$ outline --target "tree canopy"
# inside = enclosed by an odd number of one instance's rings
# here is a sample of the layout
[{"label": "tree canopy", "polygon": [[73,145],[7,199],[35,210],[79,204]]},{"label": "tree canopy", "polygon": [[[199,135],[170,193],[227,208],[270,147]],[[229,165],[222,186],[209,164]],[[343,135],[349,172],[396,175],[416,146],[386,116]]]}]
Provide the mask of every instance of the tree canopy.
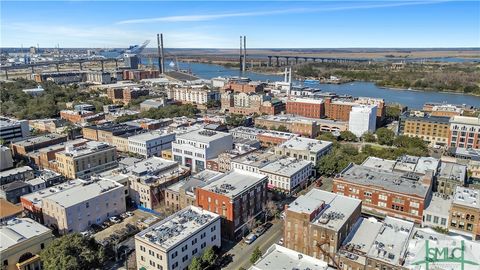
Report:
[{"label": "tree canopy", "polygon": [[103,264],[106,260],[104,248],[93,239],[84,237],[79,234],[73,233],[75,234],[68,234],[56,239],[43,250],[40,255],[43,262],[43,268],[47,270],[65,269],[74,270],[78,270],[102,268]]},{"label": "tree canopy", "polygon": [[257,260],[261,258],[262,254],[262,253],[259,248],[260,247],[256,246],[250,258],[250,261],[252,264],[256,262]]},{"label": "tree canopy", "polygon": [[382,145],[392,145],[395,137],[395,133],[391,130],[386,128],[378,128],[376,132],[378,143]]}]

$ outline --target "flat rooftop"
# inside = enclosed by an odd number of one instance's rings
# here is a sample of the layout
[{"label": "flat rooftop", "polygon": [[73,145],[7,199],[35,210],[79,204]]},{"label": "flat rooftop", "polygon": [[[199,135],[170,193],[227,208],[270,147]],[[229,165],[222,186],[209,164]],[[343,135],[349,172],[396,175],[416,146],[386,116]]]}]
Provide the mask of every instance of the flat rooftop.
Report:
[{"label": "flat rooftop", "polygon": [[181,210],[161,221],[142,231],[134,237],[149,242],[166,252],[194,235],[216,221],[220,219],[220,216],[216,214],[194,206],[190,206]]},{"label": "flat rooftop", "polygon": [[34,137],[32,137],[13,143],[15,145],[26,147],[47,142],[61,138],[65,138],[65,141],[67,136],[65,135],[53,133],[49,133],[40,136]]},{"label": "flat rooftop", "polygon": [[249,270],[273,270],[292,269],[303,270],[307,269],[316,270],[326,270],[330,269],[327,262],[321,260],[298,252],[276,244],[273,244],[260,259],[249,268]]},{"label": "flat rooftop", "polygon": [[79,179],[75,179],[73,180],[69,180],[61,184],[57,185],[35,192],[25,195],[21,197],[31,202],[35,207],[39,208],[43,207],[42,206],[43,199],[49,197],[49,196],[57,193],[80,185],[84,183],[85,181]]},{"label": "flat rooftop", "polygon": [[10,202],[3,198],[0,198],[0,210],[1,208],[0,215],[0,219],[14,215],[22,214],[23,208],[21,205],[17,205]]},{"label": "flat rooftop", "polygon": [[304,103],[319,104],[323,104],[324,102],[324,100],[320,98],[301,98],[295,97],[290,99],[286,101],[289,102],[295,102]]},{"label": "flat rooftop", "polygon": [[208,183],[220,177],[223,173],[211,170],[206,169],[191,176],[191,178],[195,179]]},{"label": "flat rooftop", "polygon": [[133,175],[137,176],[156,175],[168,169],[178,165],[178,163],[174,161],[169,160],[157,157],[151,157],[139,162],[138,162],[131,166],[125,169]]},{"label": "flat rooftop", "polygon": [[464,184],[467,177],[467,166],[455,163],[447,162],[442,162],[440,167],[440,171],[437,177],[456,181],[460,183],[460,184]]},{"label": "flat rooftop", "polygon": [[449,211],[453,200],[452,197],[444,194],[437,193],[433,193],[432,197],[428,205],[425,207],[424,211],[424,215],[429,213],[432,214],[436,214],[440,216],[447,216],[449,215]]},{"label": "flat rooftop", "polygon": [[453,196],[453,202],[456,204],[462,205],[474,208],[480,210],[480,191],[475,189],[468,188],[460,186],[457,186],[455,192]]},{"label": "flat rooftop", "polygon": [[256,185],[260,182],[266,180],[267,176],[251,172],[244,171],[238,170],[234,170],[224,174],[224,175],[215,181],[202,188],[202,189],[206,190],[232,198],[233,198],[243,193],[243,192]]},{"label": "flat rooftop", "polygon": [[169,133],[165,131],[150,131],[152,132],[147,132],[136,135],[131,136],[130,135],[129,140],[136,141],[145,142],[167,136],[172,135],[174,135],[174,133]]},{"label": "flat rooftop", "polygon": [[469,125],[480,126],[480,118],[478,117],[457,116],[456,116],[452,116],[450,119],[450,123],[464,124]]},{"label": "flat rooftop", "polygon": [[91,199],[96,197],[104,193],[117,189],[122,189],[125,187],[120,184],[113,181],[100,179],[102,180],[91,181],[87,181],[82,184],[68,189],[62,190],[51,195],[45,198],[65,208],[67,208]]},{"label": "flat rooftop", "polygon": [[304,160],[298,160],[294,158],[283,158],[272,162],[260,169],[260,171],[273,174],[289,177],[291,177],[298,172],[302,170],[306,167],[311,167],[312,163],[308,161]]},{"label": "flat rooftop", "polygon": [[422,184],[421,177],[413,173],[409,172],[401,173],[403,172],[391,172],[354,164],[351,164],[335,177],[339,179],[356,184],[367,186],[375,186],[380,188],[405,194],[420,196],[420,197],[425,198],[428,192],[429,187]]},{"label": "flat rooftop", "polygon": [[8,170],[2,171],[0,173],[0,178],[8,177],[14,175],[31,171],[33,172],[33,170],[31,167],[27,166],[20,166],[22,167],[13,168]]},{"label": "flat rooftop", "polygon": [[82,145],[78,146],[70,147],[72,148],[66,147],[65,151],[58,152],[58,154],[62,154],[74,157],[77,157],[94,153],[109,149],[115,148],[115,147],[103,142],[92,141],[88,141],[88,142]]},{"label": "flat rooftop", "polygon": [[0,237],[2,241],[0,243],[0,251],[4,251],[11,247],[29,239],[47,233],[51,232],[51,230],[39,223],[29,218],[16,218],[6,222],[5,224],[0,225]]},{"label": "flat rooftop", "polygon": [[332,147],[333,143],[328,141],[323,141],[309,138],[299,137],[295,137],[286,141],[278,146],[279,147],[283,147],[294,150],[306,150],[312,152],[320,152],[330,147]]},{"label": "flat rooftop", "polygon": [[0,117],[0,128],[10,127],[11,126],[18,125],[24,122],[27,123],[27,120],[19,120],[13,119],[2,117]]},{"label": "flat rooftop", "polygon": [[288,206],[288,211],[310,214],[318,210],[319,211],[316,216],[311,222],[312,224],[337,231],[342,227],[347,220],[361,204],[361,200],[329,192],[314,188],[306,194],[299,197]]},{"label": "flat rooftop", "polygon": [[[415,223],[387,216],[382,224],[382,227],[373,239],[375,239],[368,252],[368,257],[373,258],[395,265],[401,265],[401,259],[406,255],[406,247],[414,228],[414,224]],[[372,232],[366,232],[368,237],[372,237]]]},{"label": "flat rooftop", "polygon": [[182,134],[177,136],[178,139],[193,141],[195,141],[203,143],[210,143],[219,139],[227,137],[231,137],[233,141],[233,139],[231,134],[223,132],[219,132],[210,130],[207,130],[202,128],[202,129],[193,130],[193,131]]},{"label": "flat rooftop", "polygon": [[383,159],[375,157],[369,156],[362,164],[362,166],[373,168],[375,168],[387,171],[393,171],[394,165],[395,167],[396,162],[392,160]]},{"label": "flat rooftop", "polygon": [[368,253],[371,246],[374,244],[375,238],[374,236],[378,234],[383,226],[383,224],[374,218],[368,218],[360,217],[352,228],[352,231],[348,235],[342,244],[342,249],[338,252],[341,254],[352,260],[362,264],[366,264],[366,259],[364,256],[360,256]]},{"label": "flat rooftop", "polygon": [[277,155],[272,152],[264,150],[259,150],[252,152],[242,156],[232,159],[231,163],[237,163],[246,165],[258,168],[262,168],[267,165],[273,161],[280,159],[280,156]]}]

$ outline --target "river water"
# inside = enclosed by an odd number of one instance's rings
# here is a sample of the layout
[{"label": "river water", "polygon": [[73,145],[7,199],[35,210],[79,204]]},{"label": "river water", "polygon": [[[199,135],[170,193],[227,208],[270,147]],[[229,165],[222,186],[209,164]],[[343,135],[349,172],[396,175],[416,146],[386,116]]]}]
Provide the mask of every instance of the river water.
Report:
[{"label": "river water", "polygon": [[[382,98],[388,103],[399,103],[414,109],[418,109],[422,108],[424,103],[429,102],[445,102],[455,104],[465,104],[471,106],[480,107],[480,97],[453,93],[429,91],[399,90],[388,88],[381,88],[370,82],[354,82],[339,85],[333,84],[308,84],[312,87],[317,87],[323,91],[328,92],[334,92],[340,95],[346,95]],[[248,71],[242,74],[237,69],[224,67],[219,65],[198,63],[189,63],[179,62],[180,69],[187,69],[200,78],[209,79],[220,76],[224,77],[231,76],[239,76],[248,77],[253,80],[266,81],[276,81],[283,80],[283,76],[261,74]]]}]

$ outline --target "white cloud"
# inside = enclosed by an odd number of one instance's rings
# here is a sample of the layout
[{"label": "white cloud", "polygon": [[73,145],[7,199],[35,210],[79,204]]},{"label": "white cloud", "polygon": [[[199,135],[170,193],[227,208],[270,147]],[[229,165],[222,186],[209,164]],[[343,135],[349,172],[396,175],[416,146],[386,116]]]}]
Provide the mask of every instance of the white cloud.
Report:
[{"label": "white cloud", "polygon": [[284,14],[301,13],[311,13],[331,11],[353,10],[358,9],[368,9],[381,8],[405,6],[431,4],[445,2],[441,0],[439,1],[414,1],[384,2],[375,4],[353,5],[336,6],[315,8],[297,8],[276,10],[247,12],[208,14],[209,15],[201,14],[170,16],[124,20],[116,22],[116,24],[136,24],[158,22],[188,22],[209,21],[226,18],[241,17],[245,17],[264,16]]}]

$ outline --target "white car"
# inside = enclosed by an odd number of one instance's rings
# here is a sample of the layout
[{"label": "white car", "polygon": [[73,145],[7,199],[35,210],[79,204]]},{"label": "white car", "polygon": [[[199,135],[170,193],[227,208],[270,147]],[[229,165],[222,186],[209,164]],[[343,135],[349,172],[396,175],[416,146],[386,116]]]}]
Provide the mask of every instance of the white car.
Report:
[{"label": "white car", "polygon": [[246,244],[250,244],[254,242],[257,238],[257,235],[253,233],[251,233],[248,235],[247,236],[244,241]]},{"label": "white car", "polygon": [[114,223],[120,223],[121,221],[118,217],[114,216],[115,217],[110,217],[109,220]]},{"label": "white car", "polygon": [[130,217],[134,215],[134,213],[129,211],[128,211],[124,214],[126,214],[126,216]]},{"label": "white car", "polygon": [[279,245],[283,246],[284,242],[283,236],[278,242],[278,246]]}]

